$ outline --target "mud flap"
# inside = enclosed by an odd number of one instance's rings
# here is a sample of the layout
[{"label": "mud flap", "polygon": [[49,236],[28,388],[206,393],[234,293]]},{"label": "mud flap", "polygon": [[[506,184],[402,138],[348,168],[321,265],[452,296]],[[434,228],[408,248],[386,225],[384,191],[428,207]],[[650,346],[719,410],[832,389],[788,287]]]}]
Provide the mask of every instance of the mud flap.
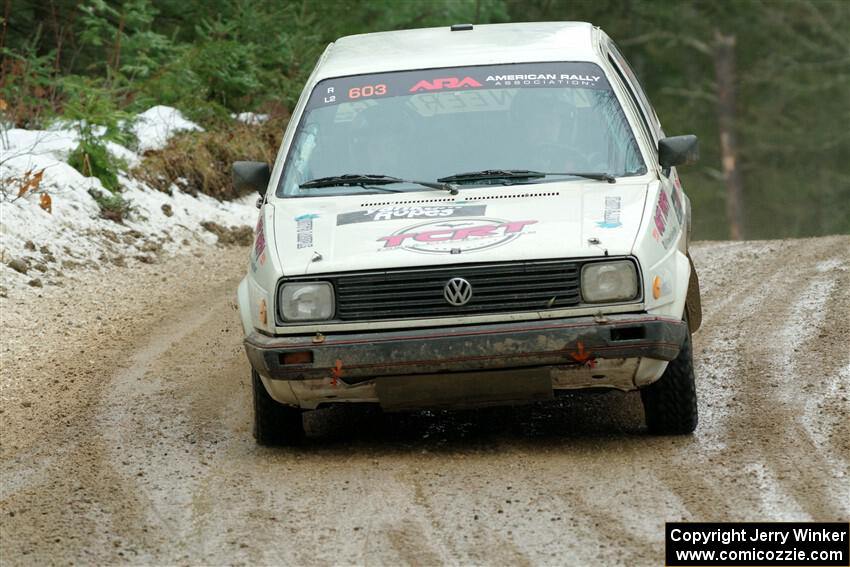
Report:
[{"label": "mud flap", "polygon": [[554,397],[550,372],[548,368],[533,368],[529,369],[433,375],[389,376],[376,379],[376,392],[382,409],[389,411],[397,411],[428,408],[466,408],[550,400]]},{"label": "mud flap", "polygon": [[690,276],[687,293],[685,306],[690,333],[694,333],[700,328],[702,320],[701,297],[698,276],[692,259],[688,252],[687,256],[690,266]]}]

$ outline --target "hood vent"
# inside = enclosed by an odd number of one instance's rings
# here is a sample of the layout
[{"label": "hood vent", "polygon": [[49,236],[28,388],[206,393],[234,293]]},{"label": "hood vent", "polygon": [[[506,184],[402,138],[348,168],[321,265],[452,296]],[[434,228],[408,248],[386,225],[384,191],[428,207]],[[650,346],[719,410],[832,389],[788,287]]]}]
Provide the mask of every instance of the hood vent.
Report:
[{"label": "hood vent", "polygon": [[392,201],[368,203],[362,203],[360,206],[364,208],[368,208],[403,205],[420,205],[434,203],[444,203],[461,204],[474,201],[491,200],[499,200],[517,198],[531,198],[552,197],[559,196],[560,192],[547,192],[543,193],[530,193],[508,194],[481,196],[474,196],[460,200],[453,198],[429,199],[398,201]]}]

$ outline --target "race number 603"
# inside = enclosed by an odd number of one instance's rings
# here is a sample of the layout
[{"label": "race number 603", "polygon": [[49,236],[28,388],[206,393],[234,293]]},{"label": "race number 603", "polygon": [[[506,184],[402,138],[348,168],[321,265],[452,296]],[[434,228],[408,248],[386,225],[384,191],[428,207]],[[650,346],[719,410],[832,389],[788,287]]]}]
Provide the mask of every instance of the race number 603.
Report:
[{"label": "race number 603", "polygon": [[366,97],[385,95],[387,91],[386,84],[379,84],[377,85],[370,85],[350,88],[348,93],[349,99],[356,99]]}]

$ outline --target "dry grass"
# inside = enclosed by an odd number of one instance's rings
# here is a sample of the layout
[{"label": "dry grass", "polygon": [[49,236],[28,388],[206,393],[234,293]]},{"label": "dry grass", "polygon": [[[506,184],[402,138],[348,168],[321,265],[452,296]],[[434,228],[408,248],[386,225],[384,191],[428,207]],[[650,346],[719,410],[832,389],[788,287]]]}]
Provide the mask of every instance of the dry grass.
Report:
[{"label": "dry grass", "polygon": [[133,176],[164,192],[170,192],[172,184],[191,194],[203,193],[219,199],[230,199],[241,196],[234,190],[231,180],[231,166],[234,161],[251,160],[273,162],[287,123],[286,117],[272,119],[260,125],[250,125],[235,121],[204,132],[191,132],[176,135],[164,149],[146,154],[141,164],[132,171]]}]

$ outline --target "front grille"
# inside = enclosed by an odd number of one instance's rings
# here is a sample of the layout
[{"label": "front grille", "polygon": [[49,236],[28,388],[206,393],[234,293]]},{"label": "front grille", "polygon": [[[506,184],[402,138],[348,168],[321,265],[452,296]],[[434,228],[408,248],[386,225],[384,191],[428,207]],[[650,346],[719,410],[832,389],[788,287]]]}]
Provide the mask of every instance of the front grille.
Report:
[{"label": "front grille", "polygon": [[[334,284],[336,292],[337,320],[352,321],[443,316],[544,310],[574,306],[580,303],[580,262],[557,260],[492,264],[467,265],[348,274],[331,275],[320,278]],[[451,306],[444,297],[444,287],[449,280],[456,277],[466,279],[472,285],[472,298],[463,306]]]}]

